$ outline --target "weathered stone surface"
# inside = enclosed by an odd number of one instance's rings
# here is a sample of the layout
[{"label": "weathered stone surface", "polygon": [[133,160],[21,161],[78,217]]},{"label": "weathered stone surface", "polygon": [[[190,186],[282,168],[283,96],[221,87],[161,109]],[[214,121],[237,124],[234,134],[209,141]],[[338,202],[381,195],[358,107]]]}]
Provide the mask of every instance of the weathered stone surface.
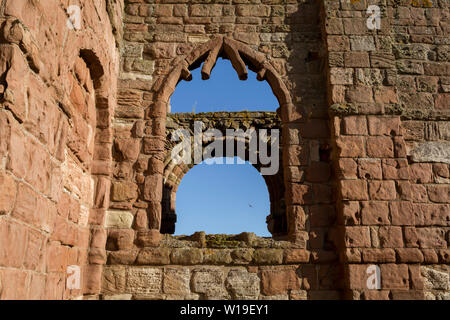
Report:
[{"label": "weathered stone surface", "polygon": [[219,268],[202,268],[193,271],[191,283],[192,285],[192,290],[197,293],[203,294],[207,299],[225,299],[228,295],[224,287],[225,275],[223,270]]},{"label": "weathered stone surface", "polygon": [[394,227],[384,226],[379,228],[379,238],[380,246],[384,248],[390,248],[403,247],[403,240],[402,231],[401,227]]},{"label": "weathered stone surface", "polygon": [[163,291],[167,294],[181,295],[190,293],[190,269],[181,267],[179,268],[168,267],[164,268]]},{"label": "weathered stone surface", "polygon": [[296,273],[294,269],[279,270],[273,269],[275,270],[267,270],[261,272],[261,292],[265,295],[269,296],[281,294],[286,294],[288,290],[296,290],[300,289],[301,280]]},{"label": "weathered stone surface", "polygon": [[290,295],[290,300],[306,300],[308,299],[308,295],[306,290],[291,290]]},{"label": "weathered stone surface", "polygon": [[138,230],[144,230],[148,228],[148,216],[146,211],[147,210],[141,209],[137,211],[135,218],[135,228]]},{"label": "weathered stone surface", "polygon": [[27,81],[29,70],[26,60],[26,58],[21,51],[18,46],[2,44],[0,62],[1,60],[0,71],[4,76],[7,87],[3,87],[2,97],[3,103],[7,104],[17,118],[24,120],[26,109],[25,103],[26,99],[26,91],[22,81]]},{"label": "weathered stone surface", "polygon": [[288,264],[292,264],[303,263],[309,262],[310,256],[310,252],[306,250],[302,249],[289,249],[284,251],[284,263]]},{"label": "weathered stone surface", "polygon": [[281,264],[283,260],[283,252],[282,250],[274,249],[257,249],[254,254],[253,257],[253,262],[256,264],[266,264],[270,265],[275,264]]},{"label": "weathered stone surface", "polygon": [[389,290],[364,290],[361,294],[360,298],[362,299],[360,300],[389,300],[389,296],[390,292]]},{"label": "weathered stone surface", "polygon": [[236,249],[231,252],[231,256],[234,264],[248,264],[252,261],[253,257],[254,249]]},{"label": "weathered stone surface", "polygon": [[409,289],[409,276],[408,269],[407,265],[401,264],[397,265],[393,264],[384,264],[380,266],[381,272],[381,276],[382,288],[391,289]]},{"label": "weathered stone surface", "polygon": [[135,183],[131,182],[115,182],[112,186],[112,192],[111,196],[113,201],[131,201],[136,199],[137,197],[137,187]]},{"label": "weathered stone surface", "polygon": [[94,204],[96,208],[107,208],[109,207],[110,199],[110,195],[111,183],[110,179],[108,179],[104,177],[99,177],[97,182],[96,189],[96,193],[94,199]]},{"label": "weathered stone surface", "polygon": [[136,263],[142,265],[166,265],[170,264],[170,249],[166,248],[143,248],[139,253],[137,257]]},{"label": "weathered stone surface", "polygon": [[0,298],[3,300],[15,300],[24,299],[24,297],[27,297],[26,283],[29,279],[27,273],[23,271],[19,270],[1,270],[0,274],[0,278],[2,285],[1,284],[2,292]]},{"label": "weathered stone surface", "polygon": [[162,186],[163,188],[162,179],[162,175],[158,174],[154,174],[145,178],[144,191],[144,196],[145,200],[158,202],[161,201],[162,197]]},{"label": "weathered stone surface", "polygon": [[217,250],[211,249],[206,249],[203,253],[203,263],[205,264],[218,265],[226,265],[231,263],[232,261],[231,254],[231,250],[221,249]]},{"label": "weathered stone surface", "polygon": [[343,199],[348,200],[367,200],[369,199],[367,189],[367,185],[365,181],[361,180],[342,180],[344,181],[340,181],[340,186]]},{"label": "weathered stone surface", "polygon": [[382,225],[389,224],[389,210],[388,203],[379,201],[374,202],[373,200],[369,202],[362,202],[361,217],[362,223],[365,225],[375,225],[379,224]]},{"label": "weathered stone surface", "polygon": [[368,266],[360,264],[349,264],[348,269],[349,267],[349,285],[350,289],[367,289],[367,284],[368,274],[366,273],[367,269]]},{"label": "weathered stone surface", "polygon": [[13,209],[16,197],[17,191],[17,187],[15,182],[13,178],[5,173],[0,171],[0,188],[2,191],[0,194],[0,215],[8,213]]},{"label": "weathered stone surface", "polygon": [[445,238],[445,232],[443,229],[433,228],[414,228],[405,228],[405,243],[407,247],[416,247],[428,249],[429,248],[446,248],[447,244]]},{"label": "weathered stone surface", "polygon": [[345,230],[345,242],[347,247],[370,247],[370,232],[368,227],[363,227],[355,226],[353,227],[346,227]]},{"label": "weathered stone surface", "polygon": [[136,160],[138,157],[140,150],[140,143],[139,139],[123,139],[119,138],[115,140],[115,145],[117,152],[119,152],[123,160]]},{"label": "weathered stone surface", "polygon": [[450,286],[449,277],[449,273],[432,267],[425,266],[421,266],[420,270],[422,275],[424,279],[424,284],[426,289],[441,290],[448,290]]},{"label": "weathered stone surface", "polygon": [[231,270],[228,274],[225,283],[226,288],[231,292],[233,299],[245,299],[243,300],[255,299],[259,296],[260,290],[260,280],[258,276],[253,273],[249,273],[245,270]]},{"label": "weathered stone surface", "polygon": [[371,200],[395,200],[396,198],[396,193],[395,182],[393,181],[372,181],[374,182],[369,182],[369,196]]},{"label": "weathered stone surface", "polygon": [[114,250],[129,249],[133,247],[133,245],[135,238],[135,234],[134,230],[128,229],[109,229],[108,232],[108,236],[106,244],[106,248],[109,250]]},{"label": "weathered stone surface", "polygon": [[163,273],[162,269],[154,268],[140,267],[127,268],[126,283],[126,289],[129,293],[143,295],[152,294],[156,294],[161,292],[162,285]]},{"label": "weathered stone surface", "polygon": [[[226,299],[242,297],[265,299],[331,299],[342,298],[365,299],[448,299],[449,228],[448,184],[450,126],[448,119],[450,82],[445,1],[436,1],[430,9],[424,2],[412,5],[406,1],[387,1],[382,8],[388,19],[382,19],[380,32],[368,32],[365,14],[368,1],[247,1],[190,3],[182,1],[107,0],[102,7],[90,1],[83,3],[81,27],[75,31],[66,19],[72,18],[65,1],[3,0],[1,8],[0,95],[0,299],[125,299]],[[265,176],[271,203],[267,227],[275,237],[291,242],[241,236],[208,238],[170,239],[159,232],[175,229],[175,192],[189,166],[172,166],[167,156],[172,147],[168,134],[181,127],[189,128],[193,119],[203,119],[208,128],[281,129],[281,168],[275,176]],[[252,112],[170,115],[170,98],[180,80],[191,81],[191,71],[203,64],[202,78],[209,78],[218,57],[229,58],[240,79],[247,79],[249,69],[269,84],[280,106],[276,113]],[[64,273],[68,265],[82,265],[83,289],[66,291]],[[383,290],[366,290],[367,263],[381,262]],[[194,264],[214,265],[218,268],[190,267]],[[257,294],[258,275],[261,279],[261,293]],[[190,286],[198,288],[198,293],[190,293]]]},{"label": "weathered stone surface", "polygon": [[139,231],[137,234],[137,241],[141,246],[148,247],[157,247],[160,243],[162,237],[161,233],[157,230],[151,229],[153,230],[143,231]]},{"label": "weathered stone surface", "polygon": [[126,269],[123,267],[106,267],[103,271],[102,289],[104,293],[121,293],[125,291],[126,283]]},{"label": "weathered stone surface", "polygon": [[420,143],[415,147],[409,151],[411,158],[414,162],[430,162],[445,163],[450,164],[450,143],[443,141],[445,142],[426,142]]},{"label": "weathered stone surface", "polygon": [[[0,248],[0,265],[5,267],[9,267],[20,268],[24,261],[25,252],[26,248],[26,240],[27,234],[26,230],[22,225],[15,223],[2,219],[0,222],[0,238],[3,244]],[[14,246],[11,244],[15,244]]]},{"label": "weathered stone surface", "polygon": [[288,294],[281,294],[277,295],[273,295],[267,296],[262,295],[258,298],[261,300],[273,300],[277,301],[282,300],[289,300],[289,298]]},{"label": "weathered stone surface", "polygon": [[201,250],[192,248],[176,248],[178,249],[173,249],[170,256],[172,264],[179,265],[193,265],[202,263],[203,259],[203,253]]},{"label": "weathered stone surface", "polygon": [[133,221],[134,217],[132,213],[127,211],[123,211],[112,210],[108,211],[107,210],[106,221],[106,226],[112,228],[131,228]]},{"label": "weathered stone surface", "polygon": [[424,260],[424,256],[422,252],[419,249],[415,248],[398,248],[396,250],[398,262],[403,263],[422,263]]},{"label": "weathered stone surface", "polygon": [[364,249],[362,252],[362,257],[364,262],[371,263],[394,263],[396,260],[395,251],[392,249]]},{"label": "weathered stone surface", "polygon": [[138,250],[134,249],[130,249],[126,250],[122,250],[109,252],[108,257],[108,264],[125,265],[132,265],[136,263],[136,259],[138,255]]},{"label": "weathered stone surface", "polygon": [[103,295],[102,298],[104,300],[130,300],[132,299],[132,295],[130,294],[119,294],[115,295]]}]

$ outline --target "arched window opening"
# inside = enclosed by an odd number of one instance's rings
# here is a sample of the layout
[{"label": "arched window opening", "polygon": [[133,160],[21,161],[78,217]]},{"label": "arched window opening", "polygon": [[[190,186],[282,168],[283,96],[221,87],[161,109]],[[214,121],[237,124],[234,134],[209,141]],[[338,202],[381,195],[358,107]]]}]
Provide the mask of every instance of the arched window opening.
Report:
[{"label": "arched window opening", "polygon": [[228,59],[219,58],[212,72],[210,80],[202,80],[201,75],[201,67],[191,71],[192,77],[192,82],[180,81],[177,86],[170,100],[170,109],[172,113],[196,113],[226,111],[234,112],[241,111],[275,111],[279,106],[278,101],[272,92],[269,84],[265,81],[260,81],[256,80],[257,74],[249,70],[248,79],[244,81],[240,81],[237,74]]},{"label": "arched window opening", "polygon": [[264,179],[260,174],[250,163],[238,164],[237,158],[227,159],[232,160],[234,164],[226,164],[228,160],[223,157],[223,164],[208,164],[204,161],[190,169],[183,178],[178,188],[176,197],[177,219],[175,235],[190,235],[197,231],[204,231],[208,234],[238,234],[244,232],[253,232],[259,236],[271,236],[267,229],[266,216],[270,214],[270,204],[269,193]]},{"label": "arched window opening", "polygon": [[[271,235],[276,239],[284,239],[287,234],[287,217],[284,197],[285,189],[283,175],[281,117],[285,118],[290,116],[289,112],[282,112],[291,106],[291,99],[287,89],[274,67],[262,53],[256,52],[239,42],[219,36],[196,48],[182,61],[175,65],[156,95],[158,101],[151,112],[154,116],[163,115],[167,110],[166,127],[166,141],[165,146],[160,228],[161,234],[185,234],[202,230],[201,219],[190,219],[197,224],[189,232],[180,228],[183,213],[180,209],[178,190],[182,189],[181,182],[185,174],[202,166],[202,150],[209,154],[209,144],[214,145],[223,137],[228,141],[234,137],[245,147],[245,158],[238,152],[217,152],[209,156],[221,158],[238,156],[250,162],[256,174],[265,181],[265,187],[268,192],[268,206],[262,217],[254,217],[239,230],[226,229],[216,215],[211,215],[219,229],[203,228],[206,233],[229,233],[254,232],[260,236]],[[232,199],[231,191],[241,190],[237,187],[225,189],[221,195],[222,199]],[[235,183],[241,179],[227,175],[222,178],[222,185]],[[252,230],[251,226],[257,222],[263,224],[261,230]],[[213,187],[204,191],[204,198],[213,194]],[[211,171],[216,169],[227,165],[212,166]],[[189,204],[194,205],[197,201],[191,199]],[[251,183],[246,190],[254,189]],[[255,207],[247,202],[249,208]],[[252,138],[257,133],[257,139]]]}]

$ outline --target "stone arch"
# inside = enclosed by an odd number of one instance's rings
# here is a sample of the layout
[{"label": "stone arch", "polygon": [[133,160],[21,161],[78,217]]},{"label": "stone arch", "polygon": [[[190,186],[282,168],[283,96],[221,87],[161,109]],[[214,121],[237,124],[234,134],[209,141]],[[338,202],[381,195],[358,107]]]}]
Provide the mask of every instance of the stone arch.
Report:
[{"label": "stone arch", "polygon": [[[109,192],[111,173],[111,166],[112,156],[106,151],[107,157],[103,156],[105,152],[101,152],[103,155],[99,157],[98,152],[101,148],[112,149],[113,136],[104,134],[111,130],[111,120],[113,113],[113,104],[107,79],[105,79],[105,70],[102,62],[94,49],[84,48],[79,51],[78,58],[82,60],[89,71],[90,77],[93,83],[93,88],[95,96],[96,119],[96,132],[94,132],[94,148],[93,161],[90,169],[91,175],[96,178],[94,194],[93,209],[90,215],[90,224],[93,225],[103,226],[104,212],[98,212],[97,209],[107,209],[109,205]],[[73,67],[76,68],[76,62]]]},{"label": "stone arch", "polygon": [[[163,176],[164,168],[163,161],[165,156],[164,145],[166,141],[165,130],[167,111],[170,98],[180,80],[190,81],[192,77],[190,71],[198,67],[203,63],[202,70],[202,79],[209,79],[212,70],[218,58],[222,57],[230,60],[233,67],[241,80],[247,79],[248,72],[247,67],[257,74],[257,80],[262,81],[266,80],[269,84],[280,105],[277,112],[283,122],[289,121],[295,110],[290,94],[282,79],[265,55],[252,49],[243,43],[223,36],[216,36],[209,41],[196,47],[188,54],[174,60],[174,66],[166,77],[155,82],[153,89],[154,95],[154,102],[147,111],[147,118],[151,120],[152,128],[148,131],[152,133],[144,138],[144,153],[150,154],[150,165],[142,187],[143,198],[148,202],[148,211],[150,228],[149,237],[152,238],[152,243],[159,243],[160,235],[162,210],[161,205],[163,198]],[[271,223],[277,226],[279,223]],[[286,223],[282,223],[284,229]]]},{"label": "stone arch", "polygon": [[188,55],[175,60],[175,65],[165,79],[155,85],[156,92],[155,101],[149,113],[154,116],[165,116],[169,100],[180,80],[191,81],[192,77],[190,70],[196,69],[204,62],[201,72],[203,81],[209,79],[211,72],[215,65],[218,58],[222,57],[230,60],[233,67],[236,71],[240,80],[246,80],[248,75],[247,65],[251,71],[257,73],[257,78],[260,82],[266,80],[270,86],[279,103],[282,117],[294,108],[290,94],[280,75],[266,58],[265,55],[252,49],[243,43],[223,36],[217,36],[192,50]]},{"label": "stone arch", "polygon": [[109,207],[111,180],[112,171],[111,166],[112,160],[112,156],[111,152],[113,139],[111,124],[111,119],[114,111],[113,96],[111,93],[111,82],[106,75],[104,66],[106,66],[94,49],[86,48],[81,48],[78,55],[74,60],[73,69],[77,74],[77,68],[87,68],[89,76],[86,75],[86,81],[92,82],[92,84],[85,84],[94,93],[95,118],[93,124],[93,134],[94,146],[90,166],[89,164],[88,171],[94,183],[92,200],[88,218],[87,227],[90,234],[88,248],[88,257],[86,269],[83,279],[83,294],[96,294],[100,292],[101,286],[101,277],[104,261],[103,256],[106,256],[105,248],[106,244],[106,235],[105,222],[106,212]]},{"label": "stone arch", "polygon": [[[174,120],[179,122],[180,128],[187,130],[193,133],[192,126],[193,121],[202,119],[205,123],[205,130],[214,128],[221,130],[222,136],[218,138],[213,138],[203,142],[201,147],[205,147],[213,142],[222,144],[224,153],[228,142],[234,146],[233,155],[224,154],[217,157],[234,156],[239,157],[244,160],[248,160],[250,152],[250,142],[248,137],[226,136],[226,129],[241,129],[244,131],[250,128],[257,129],[280,129],[280,121],[274,112],[230,112],[226,121],[217,120],[215,115],[222,116],[223,113],[208,113],[195,115],[187,114],[175,114],[168,117],[169,122],[168,126],[164,160],[162,202],[161,233],[175,233],[176,213],[175,203],[177,190],[182,179],[187,172],[196,165],[194,156],[191,152],[191,160],[188,165],[183,162],[179,163],[172,158],[172,151],[177,142],[172,141],[171,136],[177,126],[174,126]],[[282,146],[280,146],[279,153],[279,169],[277,173],[273,175],[263,175],[268,191],[270,199],[270,213],[266,220],[270,233],[275,237],[280,237],[286,235],[287,229],[287,218],[285,212],[283,171],[281,166],[282,160]],[[245,154],[239,155],[236,148],[237,142],[241,142],[244,149]],[[263,165],[259,161],[251,163],[254,168],[260,172]],[[194,150],[194,139],[191,135],[191,150]],[[206,158],[217,158],[215,154]]]},{"label": "stone arch", "polygon": [[100,81],[103,76],[105,72],[100,60],[98,56],[93,50],[89,49],[81,49],[79,55],[79,56],[86,64],[90,72],[91,76],[91,78],[94,82],[94,88],[96,89],[100,89],[101,85]]}]

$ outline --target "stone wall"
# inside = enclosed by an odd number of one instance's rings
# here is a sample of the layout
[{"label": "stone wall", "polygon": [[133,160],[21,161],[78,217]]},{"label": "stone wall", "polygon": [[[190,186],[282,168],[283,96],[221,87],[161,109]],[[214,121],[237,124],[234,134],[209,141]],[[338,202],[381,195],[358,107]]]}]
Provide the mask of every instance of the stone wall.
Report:
[{"label": "stone wall", "polygon": [[[120,29],[113,27],[121,18],[121,5],[119,1],[73,1],[81,10],[81,30],[68,28],[67,1],[3,0],[0,9],[0,80],[0,299],[75,299],[95,292],[95,283],[100,281],[95,251],[89,249],[95,241],[90,230],[97,224],[102,231],[103,224],[95,209],[108,206],[109,174],[106,169],[110,166],[112,134],[110,123],[114,108],[119,62],[119,54],[113,31],[120,37]],[[79,266],[81,273],[81,286],[70,289],[66,284],[68,266]]]},{"label": "stone wall", "polygon": [[260,238],[251,233],[245,233],[237,235],[208,235],[200,232],[190,236],[165,236],[158,248],[148,248],[115,251],[117,243],[109,243],[108,264],[105,268],[103,287],[103,299],[216,299],[293,300],[340,298],[339,292],[335,290],[342,278],[339,273],[339,269],[315,263],[315,259],[310,257],[310,252],[299,245],[286,241],[277,241],[266,238]]},{"label": "stone wall", "polygon": [[[421,1],[399,0],[242,0],[198,1],[167,0],[47,1],[1,0],[0,15],[0,299],[58,299],[97,298],[170,299],[181,298],[204,299],[448,299],[450,287],[449,128],[449,3],[445,0]],[[271,240],[244,233],[234,236],[197,234],[174,238],[164,222],[166,208],[174,210],[173,191],[188,168],[167,167],[168,138],[175,122],[183,126],[182,115],[170,115],[170,98],[178,82],[193,79],[189,71],[202,66],[202,80],[214,75],[213,66],[219,57],[229,59],[240,80],[246,80],[249,69],[268,82],[279,103],[276,124],[281,130],[282,167],[279,175],[268,183],[277,192],[274,211],[280,229]],[[367,28],[368,5],[377,5],[382,12],[380,30]],[[82,284],[79,289],[68,289],[68,266],[81,267]],[[367,283],[372,265],[380,267],[381,289],[369,290]],[[67,11],[68,4],[80,6],[81,29],[67,22],[74,12]]]},{"label": "stone wall", "polygon": [[[241,80],[247,79],[247,68],[258,73],[258,79],[268,82],[279,102],[278,114],[281,120],[283,160],[282,175],[273,186],[284,191],[277,196],[277,201],[285,206],[282,217],[286,229],[283,236],[302,248],[311,250],[314,262],[326,266],[337,263],[338,256],[333,243],[328,234],[329,227],[334,224],[335,215],[329,159],[331,145],[326,96],[326,58],[325,43],[321,28],[320,1],[221,1],[214,3],[169,1],[134,1],[125,2],[123,51],[119,84],[118,106],[114,118],[115,139],[113,153],[115,167],[109,216],[112,222],[107,241],[123,243],[125,247],[118,246],[118,254],[125,248],[126,261],[132,264],[135,260],[128,249],[138,250],[158,245],[161,238],[160,231],[167,232],[166,228],[161,228],[164,200],[163,184],[171,182],[165,174],[166,115],[170,108],[170,96],[179,80],[191,80],[190,70],[199,67],[203,61],[202,80],[215,75],[211,70],[218,56],[229,59]],[[115,221],[127,221],[118,230]],[[188,169],[180,169],[179,178]],[[325,290],[337,287],[327,284]],[[338,296],[335,291],[330,296]]]},{"label": "stone wall", "polygon": [[[319,5],[314,1],[303,1],[286,4],[256,4],[225,1],[216,4],[167,2],[163,4],[150,1],[130,1],[125,9],[124,50],[116,119],[116,147],[121,155],[128,152],[134,156],[125,160],[119,156],[115,160],[117,184],[122,180],[134,181],[136,186],[129,188],[145,193],[144,173],[149,168],[154,181],[147,177],[147,185],[158,184],[162,177],[162,161],[164,157],[165,119],[168,100],[179,78],[176,74],[185,60],[190,68],[198,67],[205,58],[204,53],[216,46],[210,39],[218,35],[237,40],[240,45],[239,50],[256,54],[258,59],[266,60],[271,71],[261,78],[273,82],[272,89],[279,100],[284,130],[288,130],[285,152],[294,155],[285,159],[285,179],[287,184],[296,185],[303,179],[300,172],[310,161],[319,162],[319,147],[327,148],[329,133],[327,122],[326,101],[323,71],[320,67],[324,57],[319,19]],[[129,197],[134,199],[124,204],[113,202],[112,206],[130,209],[134,202],[137,207],[149,207],[150,211],[160,212],[161,195],[139,195],[130,190]],[[317,193],[320,188],[330,195],[327,184],[328,177],[318,177],[319,181],[310,181],[311,185],[297,192],[313,194],[313,183]],[[218,55],[226,56],[220,45],[209,63],[214,63]],[[325,167],[325,173],[327,164],[317,163],[316,167]],[[291,210],[296,210],[291,199],[289,203]],[[184,78],[189,79],[187,67]],[[292,91],[294,95],[286,94],[287,90]],[[304,131],[302,138],[300,142],[300,131]],[[239,76],[245,80],[245,73]],[[301,159],[293,154],[301,155]],[[150,160],[151,166],[146,165]]]},{"label": "stone wall", "polygon": [[[332,124],[335,143],[333,158],[335,165],[339,198],[337,208],[342,251],[341,259],[346,265],[347,297],[354,299],[399,299],[448,298],[449,230],[449,143],[447,134],[449,109],[447,81],[449,76],[448,49],[448,24],[443,22],[448,15],[448,2],[362,1],[352,4],[334,1],[325,1],[326,26],[329,67],[329,104],[333,115]],[[378,4],[382,12],[381,29],[373,32],[366,27],[366,9],[368,4]],[[367,290],[367,267],[373,264],[379,265],[381,270],[381,291]],[[429,275],[436,272],[443,276],[434,284]],[[443,264],[436,270],[435,263]]]}]

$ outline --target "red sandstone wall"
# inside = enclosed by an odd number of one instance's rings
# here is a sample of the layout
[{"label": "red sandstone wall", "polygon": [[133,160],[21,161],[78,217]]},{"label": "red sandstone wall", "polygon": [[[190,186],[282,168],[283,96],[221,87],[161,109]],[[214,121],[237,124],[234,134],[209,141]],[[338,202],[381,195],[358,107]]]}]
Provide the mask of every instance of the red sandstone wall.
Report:
[{"label": "red sandstone wall", "polygon": [[[447,146],[447,125],[435,120],[448,118],[448,107],[445,103],[448,89],[448,65],[445,42],[448,26],[443,20],[448,16],[448,5],[442,1],[434,2],[431,8],[412,7],[410,1],[322,1],[322,22],[316,1],[280,3],[271,1],[228,1],[218,4],[186,4],[175,1],[162,4],[134,1],[126,7],[125,45],[128,49],[123,61],[123,98],[120,107],[129,129],[125,131],[122,122],[119,132],[133,144],[117,143],[119,154],[116,160],[121,175],[113,182],[118,191],[110,213],[113,228],[109,235],[112,245],[108,250],[108,272],[104,277],[105,294],[110,293],[110,282],[121,285],[112,289],[113,294],[130,293],[139,296],[140,291],[133,292],[136,274],[146,274],[151,282],[162,283],[172,277],[170,268],[160,266],[176,263],[164,247],[154,249],[144,248],[156,245],[152,233],[140,231],[147,204],[139,201],[143,195],[148,204],[149,229],[158,230],[161,192],[156,188],[160,183],[164,118],[168,95],[174,88],[179,75],[173,71],[186,54],[218,33],[242,42],[269,59],[288,89],[293,104],[282,104],[280,110],[285,138],[284,161],[287,211],[290,235],[303,254],[293,281],[309,281],[302,272],[312,268],[318,286],[304,288],[308,298],[334,298],[367,299],[444,298],[448,291],[448,158],[422,159],[416,154],[421,142],[432,140],[438,143],[438,151]],[[265,286],[263,278],[272,278],[263,269],[283,270],[286,261],[276,259],[258,264],[254,259],[246,270],[261,276],[261,289]],[[369,4],[378,4],[382,9],[381,30],[368,30],[366,9]],[[139,156],[136,176],[130,168],[136,157],[123,160],[121,155],[142,136],[143,153]],[[381,270],[381,290],[367,290],[367,266],[377,264]],[[328,109],[323,107],[320,86],[323,71],[328,79],[328,107],[332,114],[329,131],[326,122]],[[218,287],[225,286],[229,268],[237,265],[232,261],[217,261],[211,273],[224,275]],[[144,262],[138,258],[148,252],[157,256],[163,254],[168,256],[163,263],[157,259]],[[183,268],[184,281],[196,282],[197,269]],[[320,44],[326,42],[327,70],[323,70]],[[333,147],[334,171],[330,171],[327,142]],[[214,264],[200,259],[185,264]],[[316,32],[319,25],[324,29],[323,37],[319,39]],[[150,293],[159,297],[166,297],[164,290]],[[420,140],[421,129],[432,133]],[[118,220],[128,221],[116,231]],[[139,187],[149,179],[151,188]],[[137,184],[128,183],[133,175]],[[284,288],[284,292],[289,296],[291,288]],[[144,174],[147,168],[154,179]],[[190,293],[202,293],[192,287]],[[289,282],[289,276],[279,281]],[[416,191],[420,199],[413,198]],[[185,249],[193,255],[195,250]]]},{"label": "red sandstone wall", "polygon": [[[448,299],[449,259],[449,158],[448,116],[449,110],[448,78],[450,74],[447,42],[449,33],[448,18],[448,1],[420,2],[402,1],[394,2],[360,1],[352,4],[335,1],[325,1],[325,5],[329,74],[329,104],[334,115],[332,125],[335,142],[334,157],[339,198],[338,209],[339,232],[341,240],[341,261],[346,265],[347,297],[353,299]],[[379,4],[382,9],[381,29],[372,31],[366,27],[366,9],[368,4]],[[381,290],[367,290],[367,267],[374,264],[381,267]]]},{"label": "red sandstone wall", "polygon": [[[214,37],[223,36],[267,63],[270,68],[274,93],[280,100],[279,113],[282,121],[284,181],[278,182],[287,188],[283,197],[287,207],[284,218],[288,221],[288,235],[301,255],[285,263],[282,250],[276,252],[277,258],[253,262],[251,255],[244,267],[271,283],[278,281],[276,272],[264,272],[265,268],[282,271],[295,283],[292,289],[288,285],[280,292],[265,288],[262,297],[273,298],[276,293],[288,298],[291,289],[300,290],[301,277],[311,279],[313,285],[306,284],[301,296],[315,298],[339,298],[339,275],[338,256],[328,231],[335,221],[334,200],[328,156],[331,143],[325,89],[325,56],[320,17],[320,3],[315,1],[220,1],[215,3],[171,1],[153,1],[133,0],[126,3],[121,78],[119,82],[118,106],[115,115],[114,167],[110,208],[107,219],[108,235],[108,272],[104,274],[104,295],[132,293],[134,298],[141,297],[138,289],[132,287],[140,270],[156,286],[167,277],[163,268],[148,268],[147,265],[170,266],[173,261],[168,258],[161,262],[157,259],[141,261],[140,256],[156,257],[162,252],[166,255],[170,251],[162,245],[156,249],[161,219],[162,182],[171,183],[170,168],[164,149],[166,114],[170,102],[169,97],[176,85],[184,59],[188,65],[197,60],[204,46],[214,49]],[[233,261],[212,261],[202,258],[191,264],[208,266],[215,265],[212,274],[221,274],[217,287],[223,286],[230,267],[243,266]],[[187,289],[181,286],[170,291],[169,298],[184,297]],[[183,268],[183,283],[189,283],[192,269]],[[166,297],[166,292],[157,292],[154,297]],[[221,256],[222,250],[218,248],[214,252]],[[133,268],[134,264],[141,264],[143,268]]]},{"label": "red sandstone wall", "polygon": [[[0,299],[71,299],[83,296],[133,298],[201,298],[318,299],[322,298],[375,299],[448,299],[450,271],[449,262],[449,122],[448,1],[434,0],[431,7],[412,6],[410,1],[350,1],[346,0],[302,1],[221,1],[211,4],[170,1],[131,0],[127,1],[44,1],[2,0],[0,16]],[[182,241],[166,238],[160,245],[153,240],[160,223],[167,93],[174,88],[178,71],[172,69],[193,50],[217,35],[228,37],[261,54],[268,61],[288,93],[279,110],[283,123],[284,170],[289,238],[293,243],[259,239],[226,239],[226,243],[198,235]],[[367,30],[366,5],[379,4],[384,11],[380,31]],[[82,28],[78,31],[67,29],[66,4],[81,4]],[[68,265],[81,266],[82,285],[80,290],[68,290],[66,283]],[[381,290],[367,290],[367,266],[375,264],[381,268]]]},{"label": "red sandstone wall", "polygon": [[[91,225],[95,224],[95,213],[91,211],[100,203],[98,193],[94,202],[93,195],[102,178],[98,178],[100,161],[110,162],[111,152],[111,133],[108,128],[114,107],[119,58],[112,27],[120,27],[121,4],[114,1],[70,1],[81,7],[81,30],[70,30],[67,26],[68,15],[65,11],[69,1],[44,1],[8,0],[1,2],[0,17],[1,26],[0,63],[0,240],[0,299],[73,299],[89,293],[94,289],[93,280],[87,276],[94,267],[88,263],[96,263],[89,251],[91,243]],[[67,268],[70,264],[81,267],[82,284],[80,290],[69,290],[66,286]],[[106,4],[110,9],[114,6],[111,23]],[[116,28],[115,33],[119,37],[121,28]]]},{"label": "red sandstone wall", "polygon": [[[293,1],[288,3],[268,2],[261,3],[224,1],[218,4],[141,1],[129,1],[125,7],[124,50],[116,116],[114,154],[115,166],[111,207],[114,215],[142,217],[145,208],[150,218],[150,229],[159,230],[162,192],[158,186],[163,178],[164,164],[165,115],[169,97],[178,79],[176,73],[183,60],[197,58],[194,50],[219,35],[236,40],[245,47],[258,53],[274,69],[279,81],[287,92],[287,99],[280,98],[280,112],[283,122],[285,152],[283,165],[286,189],[285,197],[291,222],[290,236],[303,243],[309,236],[302,221],[303,209],[319,211],[316,205],[333,203],[330,181],[330,167],[326,160],[321,161],[319,149],[327,150],[330,144],[323,69],[321,69],[324,56],[320,24],[319,3],[312,1]],[[313,237],[317,238],[315,250],[319,251],[323,248],[326,236],[325,225],[314,225]],[[317,252],[318,259],[331,259],[331,252]],[[333,219],[332,207],[328,205],[327,210]],[[279,88],[273,87],[275,95],[279,95]]]}]

